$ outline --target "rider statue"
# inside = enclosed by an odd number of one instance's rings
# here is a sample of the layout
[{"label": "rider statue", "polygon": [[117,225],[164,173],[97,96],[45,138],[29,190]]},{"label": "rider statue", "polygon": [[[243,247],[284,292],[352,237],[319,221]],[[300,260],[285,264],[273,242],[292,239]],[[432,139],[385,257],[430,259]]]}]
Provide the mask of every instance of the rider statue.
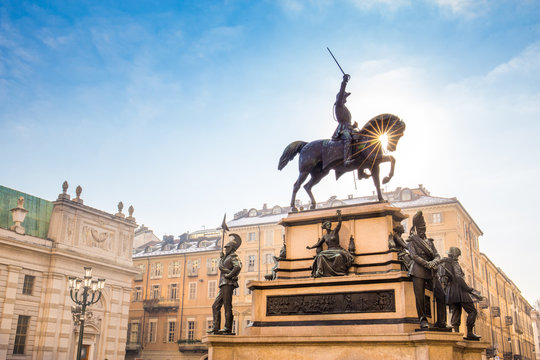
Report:
[{"label": "rider statue", "polygon": [[358,126],[357,122],[351,123],[351,114],[345,104],[350,93],[345,91],[346,85],[350,79],[350,75],[344,73],[339,92],[336,97],[336,101],[334,105],[335,118],[339,123],[332,137],[332,140],[344,140],[344,165],[349,167],[352,163],[351,152],[351,143],[355,130]]}]

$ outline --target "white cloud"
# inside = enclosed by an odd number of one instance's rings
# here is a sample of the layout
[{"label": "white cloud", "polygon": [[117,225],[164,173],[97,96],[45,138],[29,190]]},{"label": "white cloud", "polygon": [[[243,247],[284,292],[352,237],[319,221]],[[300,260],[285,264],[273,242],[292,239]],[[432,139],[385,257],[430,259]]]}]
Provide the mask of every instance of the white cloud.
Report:
[{"label": "white cloud", "polygon": [[537,79],[540,75],[540,42],[538,42],[530,45],[522,52],[505,63],[499,65],[487,74],[486,79],[491,82],[503,79],[509,76],[520,76],[533,77]]},{"label": "white cloud", "polygon": [[425,0],[435,4],[443,9],[449,9],[453,15],[462,15],[466,17],[475,17],[479,14],[480,10],[486,6],[487,4],[485,0]]},{"label": "white cloud", "polygon": [[383,7],[388,10],[395,11],[403,7],[410,6],[411,4],[410,0],[351,0],[354,5],[358,8],[362,10],[370,10],[376,8]]}]

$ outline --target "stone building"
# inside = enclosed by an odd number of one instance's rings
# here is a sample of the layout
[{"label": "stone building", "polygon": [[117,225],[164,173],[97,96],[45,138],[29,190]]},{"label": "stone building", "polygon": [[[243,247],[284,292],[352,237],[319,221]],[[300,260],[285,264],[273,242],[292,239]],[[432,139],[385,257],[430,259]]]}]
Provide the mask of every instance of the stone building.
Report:
[{"label": "stone building", "polygon": [[[141,268],[141,275],[134,281],[130,313],[129,358],[139,358],[148,360],[171,359],[204,359],[206,351],[200,340],[212,322],[211,306],[217,291],[218,272],[217,267],[220,251],[220,230],[184,234],[177,239],[168,236],[162,243],[151,246],[143,246],[133,257],[135,264]],[[408,232],[412,216],[419,210],[423,211],[427,224],[428,236],[433,238],[440,255],[444,257],[451,246],[459,247],[463,254],[460,260],[469,284],[482,292],[489,300],[477,305],[480,311],[475,331],[491,344],[485,358],[502,357],[517,359],[535,359],[530,306],[512,281],[479,250],[479,242],[482,232],[471,216],[457,199],[432,196],[421,184],[418,188],[400,188],[384,194],[385,198],[410,217],[402,222]],[[277,223],[288,214],[289,207],[263,205],[262,209],[245,209],[234,215],[234,219],[227,223],[231,231],[237,233],[243,238],[243,244],[237,252],[242,259],[243,267],[239,280],[239,286],[233,297],[233,307],[235,319],[235,331],[241,335],[251,320],[251,293],[246,284],[252,280],[263,280],[265,274],[269,274],[274,264],[273,257],[278,255],[283,243],[283,227]],[[346,199],[331,198],[318,204],[318,208],[345,206],[372,202],[377,199],[373,196],[355,198],[350,196]],[[506,325],[505,320],[510,317],[514,319],[511,325]],[[315,243],[317,239],[311,239],[310,244]],[[462,331],[465,323],[463,318]]]},{"label": "stone building", "polygon": [[[71,199],[67,192],[67,182],[57,200],[52,202],[8,188],[0,186],[0,359],[75,359],[80,329],[74,323],[68,280],[68,276],[83,277],[85,265],[93,268],[93,278],[106,278],[103,295],[98,303],[88,308],[83,337],[83,349],[84,359],[109,360],[124,358],[132,278],[137,272],[132,263],[132,245],[136,223],[131,214],[127,218],[120,210],[116,216],[85,205],[80,197],[82,189],[78,186],[76,198]],[[19,214],[26,214],[23,222],[13,224],[12,213],[15,218]]]}]

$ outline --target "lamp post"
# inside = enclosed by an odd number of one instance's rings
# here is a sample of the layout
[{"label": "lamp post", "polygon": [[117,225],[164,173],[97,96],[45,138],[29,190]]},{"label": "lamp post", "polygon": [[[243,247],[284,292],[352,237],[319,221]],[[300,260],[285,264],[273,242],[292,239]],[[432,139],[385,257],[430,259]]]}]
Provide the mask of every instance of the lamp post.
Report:
[{"label": "lamp post", "polygon": [[82,345],[85,319],[86,307],[95,304],[100,300],[104,287],[105,279],[101,278],[97,280],[92,280],[92,267],[84,267],[85,271],[85,275],[83,279],[70,276],[68,279],[69,283],[70,294],[71,300],[81,307],[80,320],[80,327],[78,344],[77,355],[77,360],[81,360]]}]

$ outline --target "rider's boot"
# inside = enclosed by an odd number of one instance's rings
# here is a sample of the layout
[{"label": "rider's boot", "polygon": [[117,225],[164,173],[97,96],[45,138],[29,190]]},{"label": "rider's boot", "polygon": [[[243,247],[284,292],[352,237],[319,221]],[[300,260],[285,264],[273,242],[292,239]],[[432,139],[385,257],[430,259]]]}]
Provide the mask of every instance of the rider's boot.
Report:
[{"label": "rider's boot", "polygon": [[349,166],[352,165],[353,161],[351,157],[351,146],[350,141],[348,141],[345,143],[344,150],[344,164],[345,166]]}]

